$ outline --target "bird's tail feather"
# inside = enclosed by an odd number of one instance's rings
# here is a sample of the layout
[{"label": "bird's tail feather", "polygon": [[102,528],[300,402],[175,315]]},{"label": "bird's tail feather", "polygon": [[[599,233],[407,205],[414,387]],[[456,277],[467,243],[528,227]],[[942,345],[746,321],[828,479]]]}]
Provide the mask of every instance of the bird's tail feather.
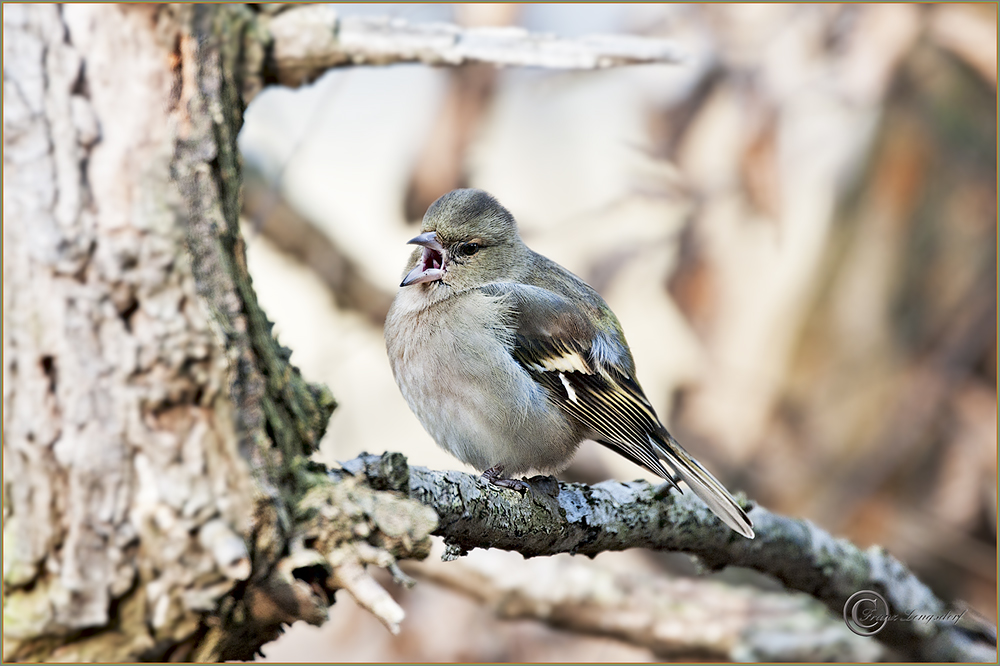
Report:
[{"label": "bird's tail feather", "polygon": [[664,429],[659,438],[649,437],[662,460],[673,469],[676,473],[715,514],[727,525],[735,531],[749,539],[754,539],[753,523],[724,486],[696,460]]}]

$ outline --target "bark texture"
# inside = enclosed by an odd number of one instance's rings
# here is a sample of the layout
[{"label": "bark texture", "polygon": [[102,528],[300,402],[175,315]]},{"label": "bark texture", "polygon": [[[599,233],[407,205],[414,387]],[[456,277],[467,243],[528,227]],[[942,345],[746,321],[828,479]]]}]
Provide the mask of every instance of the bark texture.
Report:
[{"label": "bark texture", "polygon": [[[21,6],[4,7],[5,80],[4,227],[5,304],[4,577],[5,658],[119,659],[157,653],[160,645],[178,645],[198,630],[198,614],[214,607],[218,598],[250,573],[250,558],[240,534],[247,530],[253,506],[251,476],[238,451],[226,347],[202,304],[185,254],[180,191],[171,185],[176,134],[191,127],[182,96],[192,94],[193,79],[182,80],[192,39],[178,28],[184,23],[170,10],[146,7]],[[94,636],[92,630],[114,620],[118,630]]]},{"label": "bark texture", "polygon": [[[274,339],[253,292],[238,229],[241,177],[236,142],[245,103],[283,70],[289,48],[334,36],[326,20],[310,21],[321,8],[299,8],[275,19],[274,40],[266,17],[244,6],[7,5],[4,9],[4,271],[4,658],[20,660],[246,659],[295,619],[322,623],[334,589],[346,588],[393,629],[402,612],[365,571],[368,563],[388,567],[403,581],[395,557],[425,557],[434,514],[411,501],[350,483],[332,487],[308,463],[335,403],[325,388],[307,385]],[[390,55],[347,56],[342,62],[400,60]],[[386,24],[378,39],[394,41],[396,24]],[[448,34],[454,45],[459,34],[440,25],[426,34]],[[311,68],[296,84],[323,71]]]},{"label": "bark texture", "polygon": [[[684,552],[695,556],[708,571],[731,566],[747,567],[775,577],[788,588],[804,592],[824,603],[834,613],[840,616],[849,597],[860,590],[873,590],[883,595],[894,612],[932,615],[961,614],[967,609],[947,605],[902,564],[877,545],[863,551],[846,540],[834,538],[808,521],[780,516],[739,497],[754,523],[756,538],[743,539],[715,518],[706,506],[689,493],[680,495],[642,481],[626,483],[608,481],[593,486],[557,482],[552,476],[529,479],[530,491],[521,496],[513,491],[500,490],[467,473],[409,467],[401,453],[378,456],[364,455],[342,464],[347,473],[365,477],[375,487],[402,491],[436,511],[440,523],[435,533],[444,537],[449,548],[445,558],[455,558],[474,548],[496,548],[515,551],[527,557],[565,553],[593,556],[603,551],[643,548]],[[996,657],[996,636],[992,626],[969,615],[960,622],[889,622],[875,638],[906,658],[921,661],[993,661]]]},{"label": "bark texture", "polygon": [[301,490],[296,472],[320,438],[334,403],[325,389],[307,386],[269,334],[269,325],[254,300],[238,239],[239,171],[234,141],[242,118],[238,64],[253,59],[253,14],[243,7],[11,5],[4,7],[4,270],[4,659],[118,660],[246,658],[288,618],[309,617],[311,608],[301,608],[290,579],[276,574],[292,525],[289,508]]}]

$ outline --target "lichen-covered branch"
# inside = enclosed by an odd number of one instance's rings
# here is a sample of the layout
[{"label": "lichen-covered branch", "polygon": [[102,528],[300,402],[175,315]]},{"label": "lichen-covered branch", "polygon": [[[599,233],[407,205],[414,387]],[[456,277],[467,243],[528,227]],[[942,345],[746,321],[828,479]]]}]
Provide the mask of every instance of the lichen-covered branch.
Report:
[{"label": "lichen-covered branch", "polygon": [[444,23],[415,24],[396,18],[361,16],[338,17],[334,10],[325,6],[316,5],[288,9],[270,18],[269,28],[272,38],[271,74],[283,85],[297,86],[315,79],[329,68],[347,65],[383,65],[397,63],[418,62],[430,65],[459,65],[471,63],[488,63],[500,66],[528,66],[561,69],[595,69],[643,63],[676,63],[682,60],[682,53],[676,45],[665,40],[618,35],[591,36],[575,39],[561,39],[551,35],[533,34],[521,28],[466,28]]},{"label": "lichen-covered branch", "polygon": [[[351,474],[363,474],[374,487],[399,490],[435,510],[440,520],[436,534],[445,537],[452,558],[475,548],[497,548],[515,551],[529,557],[559,553],[594,555],[600,552],[639,547],[693,554],[709,571],[729,566],[747,567],[773,576],[789,588],[810,594],[839,616],[850,596],[860,590],[873,590],[884,596],[893,612],[939,615],[952,610],[902,564],[878,546],[863,551],[846,540],[834,538],[808,521],[776,515],[743,499],[755,526],[756,539],[743,539],[720,522],[690,493],[678,495],[644,482],[606,482],[592,486],[556,482],[551,476],[528,480],[532,490],[524,495],[483,484],[476,476],[456,471],[435,471],[408,465],[400,453],[380,456],[363,455],[342,465]],[[967,613],[960,622],[889,622],[876,638],[906,658],[927,661],[996,661],[995,630]]]}]

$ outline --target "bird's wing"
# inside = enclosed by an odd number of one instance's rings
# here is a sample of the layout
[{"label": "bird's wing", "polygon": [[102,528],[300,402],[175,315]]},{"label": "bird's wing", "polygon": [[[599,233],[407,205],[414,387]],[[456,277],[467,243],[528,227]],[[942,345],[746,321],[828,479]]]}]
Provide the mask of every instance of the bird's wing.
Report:
[{"label": "bird's wing", "polygon": [[[654,431],[659,422],[637,384],[623,377],[616,381],[611,371],[598,361],[595,346],[616,344],[613,340],[601,340],[607,335],[597,329],[571,301],[549,290],[528,285],[508,283],[494,283],[482,288],[488,293],[507,296],[513,334],[512,355],[537,383],[545,389],[551,402],[555,403],[565,414],[591,432],[592,437],[634,462],[667,479],[673,479],[648,443],[647,433]],[[628,353],[622,344],[622,353]]]},{"label": "bird's wing", "polygon": [[488,294],[506,297],[513,337],[511,354],[547,393],[549,398],[560,410],[590,433],[590,437],[635,463],[666,479],[676,487],[675,477],[664,465],[669,466],[725,523],[744,536],[753,538],[752,523],[721,483],[681,447],[660,422],[638,383],[628,370],[633,364],[615,321],[602,330],[570,300],[549,290],[529,285],[509,283],[493,283],[482,288]]}]

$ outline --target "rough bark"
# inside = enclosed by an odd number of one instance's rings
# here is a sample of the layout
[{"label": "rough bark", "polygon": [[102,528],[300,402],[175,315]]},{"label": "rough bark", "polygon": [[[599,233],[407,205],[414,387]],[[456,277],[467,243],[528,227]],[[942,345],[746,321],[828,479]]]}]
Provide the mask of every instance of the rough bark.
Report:
[{"label": "rough bark", "polygon": [[[172,185],[174,135],[187,119],[181,95],[194,93],[182,63],[192,42],[174,11],[151,7],[5,6],[4,264],[5,268],[4,577],[4,658],[123,659],[130,655],[163,656],[199,631],[199,615],[250,572],[250,558],[240,534],[247,530],[252,509],[251,478],[238,450],[226,350],[204,309],[185,252],[179,193]],[[92,631],[115,621],[116,629],[97,634]]]},{"label": "rough bark", "polygon": [[[707,507],[690,493],[679,495],[641,481],[626,483],[610,481],[592,486],[557,482],[553,477],[535,477],[528,482],[532,490],[520,497],[516,492],[496,489],[472,475],[456,471],[443,472],[408,466],[401,453],[378,456],[364,455],[342,464],[347,473],[365,477],[374,487],[397,490],[434,509],[440,522],[435,534],[443,536],[450,547],[446,557],[457,557],[474,548],[496,548],[515,551],[527,557],[565,553],[593,556],[603,551],[639,548],[685,552],[694,556],[709,571],[737,565],[765,573],[782,582],[787,588],[810,594],[840,616],[849,597],[862,589],[881,593],[895,612],[941,615],[949,612],[960,614],[967,609],[946,604],[897,560],[876,545],[863,551],[845,540],[834,537],[807,521],[773,514],[743,498],[742,502],[754,523],[756,537],[752,541],[739,536],[715,518]],[[889,622],[875,638],[907,658],[922,661],[993,661],[997,657],[994,628],[969,616],[961,622]],[[344,474],[332,472],[334,480]]]},{"label": "rough bark", "polygon": [[115,660],[247,658],[286,621],[303,617],[319,620],[311,594],[303,594],[276,565],[288,549],[292,505],[304,490],[296,475],[321,435],[334,402],[324,388],[307,386],[269,333],[269,325],[254,300],[238,234],[239,170],[234,141],[241,121],[240,63],[253,60],[253,14],[243,7],[5,5],[4,208],[5,325],[4,330],[4,658],[9,659]]}]

